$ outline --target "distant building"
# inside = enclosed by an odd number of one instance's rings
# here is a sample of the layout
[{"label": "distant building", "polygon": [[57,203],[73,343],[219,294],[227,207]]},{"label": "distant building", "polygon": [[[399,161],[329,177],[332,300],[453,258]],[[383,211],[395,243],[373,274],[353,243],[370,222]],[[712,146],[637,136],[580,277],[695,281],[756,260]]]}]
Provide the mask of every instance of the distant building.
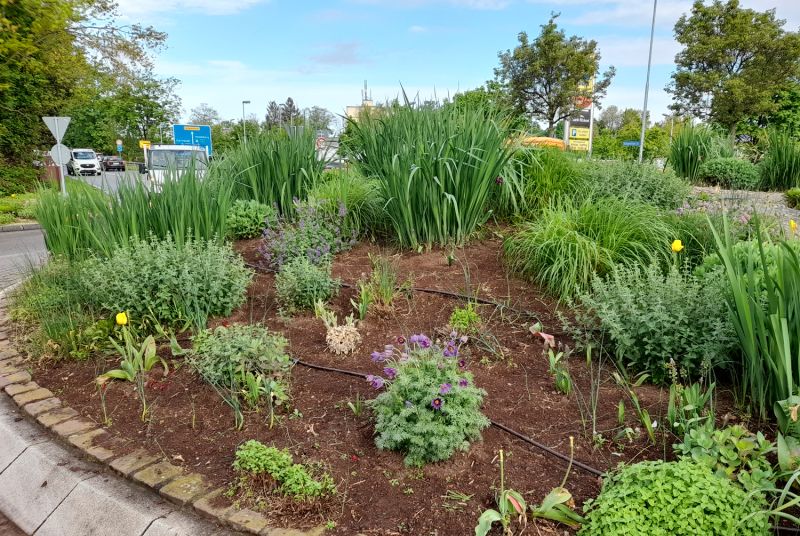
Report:
[{"label": "distant building", "polygon": [[346,115],[348,119],[357,120],[363,111],[371,109],[375,107],[367,88],[367,82],[365,79],[364,84],[364,88],[362,91],[362,103],[358,106],[346,106]]}]

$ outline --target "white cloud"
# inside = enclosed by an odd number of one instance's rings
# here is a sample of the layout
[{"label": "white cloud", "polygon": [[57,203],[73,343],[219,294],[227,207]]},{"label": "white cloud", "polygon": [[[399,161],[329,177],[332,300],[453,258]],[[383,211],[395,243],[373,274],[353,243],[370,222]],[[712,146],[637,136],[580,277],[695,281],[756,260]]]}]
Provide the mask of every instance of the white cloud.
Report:
[{"label": "white cloud", "polygon": [[175,11],[200,13],[211,15],[228,15],[238,13],[258,4],[269,0],[117,0],[120,15],[126,18],[132,18],[146,16],[158,13],[177,12]]}]

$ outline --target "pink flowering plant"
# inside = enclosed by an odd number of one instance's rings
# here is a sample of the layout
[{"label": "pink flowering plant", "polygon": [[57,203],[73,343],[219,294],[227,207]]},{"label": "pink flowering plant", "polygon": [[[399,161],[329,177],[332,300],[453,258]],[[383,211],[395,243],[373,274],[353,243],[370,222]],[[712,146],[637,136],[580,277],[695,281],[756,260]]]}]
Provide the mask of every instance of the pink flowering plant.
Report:
[{"label": "pink flowering plant", "polygon": [[384,391],[369,403],[375,414],[375,440],[377,448],[404,452],[407,466],[421,466],[426,463],[449,459],[457,450],[466,451],[472,441],[480,439],[481,433],[490,423],[480,410],[486,392],[476,387],[471,373],[466,370],[466,361],[458,355],[461,347],[467,339],[454,333],[444,342],[434,342],[424,334],[413,335],[407,339],[400,337],[391,345],[372,353],[372,360],[382,368],[382,375],[368,375],[367,380],[375,388]]}]

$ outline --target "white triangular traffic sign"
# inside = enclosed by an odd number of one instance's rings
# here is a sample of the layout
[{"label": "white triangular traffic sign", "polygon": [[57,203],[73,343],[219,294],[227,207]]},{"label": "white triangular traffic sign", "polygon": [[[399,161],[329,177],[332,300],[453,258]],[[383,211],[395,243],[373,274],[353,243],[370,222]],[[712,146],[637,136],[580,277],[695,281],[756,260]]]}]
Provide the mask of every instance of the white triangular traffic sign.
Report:
[{"label": "white triangular traffic sign", "polygon": [[70,122],[71,117],[42,117],[48,128],[55,138],[57,143],[60,143]]}]

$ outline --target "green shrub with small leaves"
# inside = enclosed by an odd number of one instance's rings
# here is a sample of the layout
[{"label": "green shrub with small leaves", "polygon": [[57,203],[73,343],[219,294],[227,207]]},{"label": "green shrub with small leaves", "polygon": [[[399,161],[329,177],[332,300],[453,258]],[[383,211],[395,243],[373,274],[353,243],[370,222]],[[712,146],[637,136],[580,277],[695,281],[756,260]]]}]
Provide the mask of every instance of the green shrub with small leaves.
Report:
[{"label": "green shrub with small leaves", "polygon": [[330,261],[314,265],[307,257],[298,257],[283,265],[275,277],[276,293],[283,313],[290,314],[305,310],[313,310],[317,301],[326,302],[337,293],[340,286],[340,280],[332,278]]},{"label": "green shrub with small leaves", "polygon": [[757,190],[760,184],[760,179],[758,167],[751,162],[739,158],[731,157],[725,157],[708,160],[701,165],[699,172],[699,179],[706,184],[741,190]]},{"label": "green shrub with small leaves", "polygon": [[449,322],[449,326],[458,333],[465,334],[471,334],[477,332],[481,324],[481,318],[475,307],[474,303],[470,302],[464,307],[456,307],[452,313]]},{"label": "green shrub with small leaves", "polygon": [[111,313],[126,311],[135,324],[146,317],[168,326],[187,324],[203,326],[209,316],[227,316],[244,301],[245,292],[253,274],[229,245],[200,240],[187,240],[181,247],[169,237],[162,240],[152,238],[116,248],[107,259],[95,257],[86,260],[79,274],[84,289],[86,302]]},{"label": "green shrub with small leaves", "polygon": [[699,464],[707,467],[716,475],[738,483],[747,491],[773,488],[776,477],[770,460],[766,457],[775,450],[773,443],[767,440],[761,432],[754,434],[738,424],[726,428],[713,430],[706,426],[691,429],[682,442],[673,445],[675,453],[682,457],[688,458]]},{"label": "green shrub with small leaves", "polygon": [[771,533],[766,501],[760,493],[750,495],[727,479],[715,476],[707,467],[688,460],[674,462],[650,461],[622,467],[604,477],[602,489],[597,498],[588,500],[584,506],[586,522],[578,533],[579,536],[629,536],[634,534],[652,536],[765,536]]},{"label": "green shrub with small leaves", "polygon": [[273,224],[277,221],[277,217],[274,208],[268,205],[260,203],[255,200],[237,200],[232,204],[227,216],[227,224],[229,233],[233,238],[238,239],[254,238],[260,236],[265,228]]},{"label": "green shrub with small leaves", "polygon": [[663,170],[654,165],[622,161],[586,161],[579,166],[580,184],[580,195],[611,196],[649,204],[665,209],[673,209],[679,207],[689,195],[691,189],[689,183],[675,174],[671,169]]},{"label": "green shrub with small leaves", "polygon": [[666,274],[660,266],[653,264],[646,267],[630,266],[618,266],[605,278],[594,276],[590,291],[580,295],[577,301],[581,310],[577,315],[578,323],[589,328],[590,337],[606,336],[612,344],[614,351],[622,366],[633,372],[647,372],[655,383],[666,383],[669,379],[666,366],[672,359],[682,379],[694,379],[704,377],[712,368],[727,363],[729,353],[736,347],[736,335],[729,320],[725,296],[725,282],[718,272],[702,279],[687,271],[672,267]]},{"label": "green shrub with small leaves", "polygon": [[784,194],[786,199],[787,205],[791,208],[798,208],[800,205],[800,188],[795,187],[788,190]]},{"label": "green shrub with small leaves", "polygon": [[[380,449],[400,451],[405,454],[405,464],[409,466],[421,466],[427,463],[449,459],[456,451],[467,451],[471,442],[480,439],[481,431],[490,424],[480,409],[486,392],[475,386],[471,373],[459,369],[456,359],[443,357],[443,350],[435,345],[428,348],[413,346],[408,349],[409,359],[392,360],[388,368],[397,371],[392,380],[386,383],[386,390],[369,403],[375,414],[375,444]],[[373,385],[384,385],[384,380],[372,377]]]},{"label": "green shrub with small leaves", "polygon": [[267,446],[256,440],[249,440],[237,449],[233,466],[239,478],[233,490],[262,491],[270,491],[291,497],[296,500],[309,500],[327,497],[336,494],[336,487],[331,476],[315,465],[295,464],[292,456],[287,449],[280,450],[272,446]]}]

